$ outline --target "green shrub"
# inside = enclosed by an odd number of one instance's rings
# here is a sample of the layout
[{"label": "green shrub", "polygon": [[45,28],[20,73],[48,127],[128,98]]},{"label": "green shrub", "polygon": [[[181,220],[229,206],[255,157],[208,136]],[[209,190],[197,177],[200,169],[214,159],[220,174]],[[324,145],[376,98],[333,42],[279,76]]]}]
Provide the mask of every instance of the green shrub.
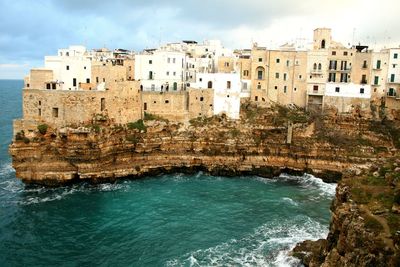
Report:
[{"label": "green shrub", "polygon": [[95,124],[94,124],[90,127],[97,133],[99,133],[101,129],[99,125]]},{"label": "green shrub", "polygon": [[137,136],[133,135],[128,135],[126,138],[127,141],[132,143],[136,145],[138,142],[139,144],[139,138]]},{"label": "green shrub", "polygon": [[139,119],[139,120],[135,122],[131,122],[127,124],[128,129],[137,129],[141,131],[146,131],[147,127],[144,124],[143,120],[141,119]]},{"label": "green shrub", "polygon": [[24,136],[23,139],[22,139],[25,144],[29,144],[30,143],[30,139]]},{"label": "green shrub", "polygon": [[15,136],[16,141],[22,141],[25,136],[24,133],[24,131],[19,131],[21,132],[17,132]]},{"label": "green shrub", "polygon": [[46,124],[40,124],[42,125],[38,125],[37,128],[39,132],[43,135],[45,135],[48,129],[48,125]]},{"label": "green shrub", "polygon": [[367,215],[366,217],[365,215],[365,222],[364,220],[365,226],[365,227],[375,232],[376,231],[381,231],[383,228],[379,221],[372,217]]}]

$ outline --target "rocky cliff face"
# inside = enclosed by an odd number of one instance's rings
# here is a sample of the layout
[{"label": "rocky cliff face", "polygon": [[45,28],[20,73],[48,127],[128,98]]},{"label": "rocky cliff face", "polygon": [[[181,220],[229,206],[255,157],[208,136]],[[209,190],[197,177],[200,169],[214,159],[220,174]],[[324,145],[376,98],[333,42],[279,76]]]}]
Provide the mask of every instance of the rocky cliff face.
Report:
[{"label": "rocky cliff face", "polygon": [[[152,117],[144,122],[138,122],[125,125],[112,125],[105,121],[95,122],[91,125],[50,129],[44,134],[36,133],[32,138],[19,138],[10,145],[10,151],[17,177],[21,178],[24,182],[51,185],[80,180],[98,182],[125,177],[136,177],[160,172],[201,170],[216,174],[230,175],[247,174],[256,174],[270,177],[278,175],[283,171],[293,171],[313,173],[328,181],[337,180],[346,169],[367,164],[370,160],[390,152],[386,148],[391,146],[391,140],[370,130],[369,120],[340,117],[313,118],[309,115],[299,111],[283,110],[264,110],[249,108],[240,121],[229,121],[223,117],[193,120],[186,124],[171,123]],[[292,134],[288,140],[288,121],[293,123]]]},{"label": "rocky cliff face", "polygon": [[308,241],[298,244],[293,251],[293,255],[302,259],[305,266],[400,266],[400,212],[399,208],[400,198],[400,159],[386,159],[377,161],[379,163],[370,169],[356,176],[346,176],[338,185],[336,196],[332,206],[332,219],[328,236],[326,240]]}]

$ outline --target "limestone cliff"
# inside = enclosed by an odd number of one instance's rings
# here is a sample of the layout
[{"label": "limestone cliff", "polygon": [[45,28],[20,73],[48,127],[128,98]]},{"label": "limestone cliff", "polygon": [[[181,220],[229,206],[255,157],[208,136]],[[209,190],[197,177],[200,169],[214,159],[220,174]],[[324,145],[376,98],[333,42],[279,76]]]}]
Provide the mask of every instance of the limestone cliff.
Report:
[{"label": "limestone cliff", "polygon": [[282,171],[293,171],[314,173],[328,181],[338,179],[343,171],[356,165],[360,167],[379,157],[391,153],[387,148],[392,146],[391,139],[373,130],[369,120],[352,116],[346,117],[327,116],[323,117],[315,117],[297,110],[289,110],[284,108],[265,110],[250,107],[245,109],[241,121],[229,121],[225,117],[199,118],[185,124],[167,122],[159,118],[147,117],[144,123],[140,121],[126,125],[114,125],[105,120],[95,120],[89,125],[49,129],[44,133],[35,133],[29,138],[22,134],[9,147],[17,177],[28,183],[54,185],[74,181],[83,180],[96,182],[126,177],[136,177],[160,172],[202,170],[215,174],[231,175],[244,174],[255,174],[272,177],[277,175]]},{"label": "limestone cliff", "polygon": [[332,219],[329,234],[326,240],[306,241],[297,245],[293,254],[301,259],[305,266],[400,266],[400,167],[400,158],[390,159],[379,160],[368,170],[355,176],[347,175],[338,185],[335,199],[332,206]]}]

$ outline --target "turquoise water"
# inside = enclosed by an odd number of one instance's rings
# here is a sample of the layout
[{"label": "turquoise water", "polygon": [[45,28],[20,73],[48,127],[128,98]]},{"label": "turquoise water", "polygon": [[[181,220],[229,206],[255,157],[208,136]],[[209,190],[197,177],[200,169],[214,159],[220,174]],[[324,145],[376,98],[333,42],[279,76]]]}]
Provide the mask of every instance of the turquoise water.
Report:
[{"label": "turquoise water", "polygon": [[305,239],[316,239],[326,237],[330,218],[329,205],[334,195],[335,185],[323,183],[320,179],[307,175],[300,177],[284,175],[277,179],[266,179],[258,177],[214,177],[201,173],[193,175],[179,174],[158,176],[139,180],[125,180],[112,184],[91,185],[80,184],[52,189],[41,187],[26,188],[15,177],[6,148],[11,138],[11,119],[21,115],[21,81],[0,81],[0,91],[5,97],[0,99],[2,107],[1,119],[0,182],[0,266],[52,266],[56,265],[75,266],[272,266],[298,266],[297,260],[287,256],[288,251],[296,243]]}]

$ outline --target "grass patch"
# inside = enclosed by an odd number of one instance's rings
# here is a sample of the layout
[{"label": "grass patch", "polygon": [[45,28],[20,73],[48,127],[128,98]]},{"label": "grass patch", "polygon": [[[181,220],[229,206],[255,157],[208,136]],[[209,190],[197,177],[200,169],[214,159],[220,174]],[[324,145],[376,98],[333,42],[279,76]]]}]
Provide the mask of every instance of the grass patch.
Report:
[{"label": "grass patch", "polygon": [[378,221],[374,218],[371,216],[365,215],[364,218],[364,223],[366,228],[374,232],[379,232],[383,230],[383,228],[379,221]]},{"label": "grass patch", "polygon": [[169,120],[164,118],[160,116],[145,112],[144,113],[144,119],[142,120],[146,121],[149,121],[154,120],[167,122],[168,124]]},{"label": "grass patch", "polygon": [[366,192],[365,189],[357,187],[353,187],[351,190],[351,194],[354,201],[361,204],[367,204],[371,201],[372,197],[372,195],[370,192]]},{"label": "grass patch", "polygon": [[135,122],[131,122],[127,124],[128,129],[132,130],[133,129],[137,129],[137,130],[146,132],[147,128],[144,124],[143,120],[141,119],[139,119],[139,120]]},{"label": "grass patch", "polygon": [[48,129],[48,125],[46,124],[41,124],[37,126],[38,131],[43,135],[45,135]]},{"label": "grass patch", "polygon": [[380,186],[386,186],[387,184],[387,183],[383,176],[380,176],[376,177],[372,175],[369,175],[365,177],[361,180],[361,183],[365,185]]},{"label": "grass patch", "polygon": [[388,226],[389,226],[390,230],[392,235],[396,234],[396,232],[400,231],[400,215],[392,213],[389,213],[386,218]]}]

